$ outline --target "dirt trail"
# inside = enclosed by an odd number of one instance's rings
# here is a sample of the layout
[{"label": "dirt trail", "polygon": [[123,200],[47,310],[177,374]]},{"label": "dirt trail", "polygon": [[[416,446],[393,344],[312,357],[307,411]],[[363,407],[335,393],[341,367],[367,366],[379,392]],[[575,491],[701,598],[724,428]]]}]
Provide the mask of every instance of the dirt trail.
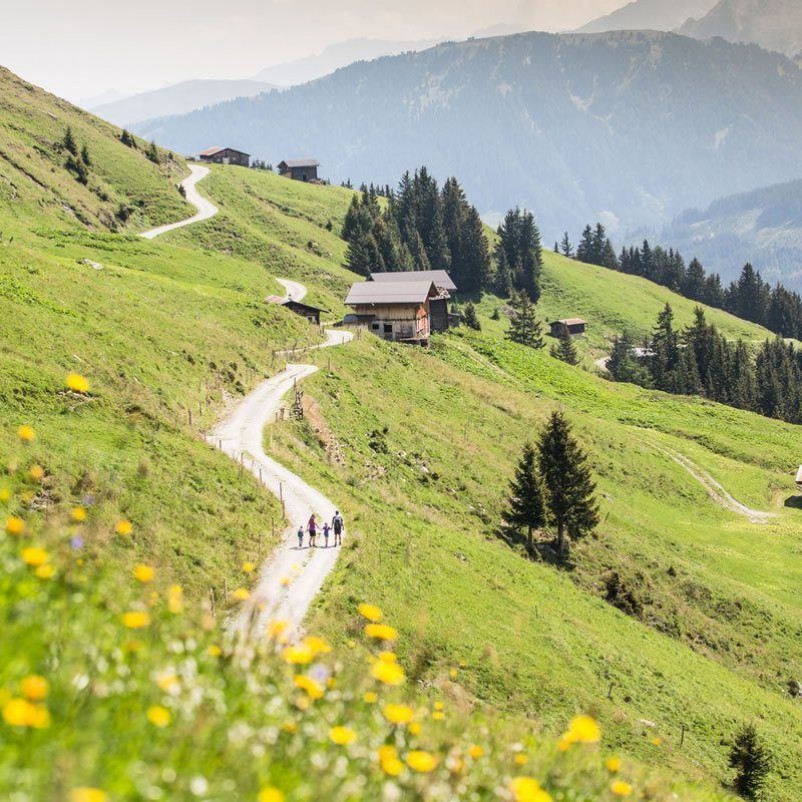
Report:
[{"label": "dirt trail", "polygon": [[682,467],[704,487],[713,501],[723,508],[742,516],[756,524],[765,524],[777,516],[776,514],[752,509],[738,501],[718,482],[709,474],[703,470],[688,458],[678,452],[662,447],[656,446],[656,448]]},{"label": "dirt trail", "polygon": [[[243,400],[208,436],[208,440],[253,473],[272,493],[283,500],[287,518],[290,525],[275,552],[262,567],[257,586],[234,624],[245,633],[251,626],[256,633],[262,633],[271,619],[287,621],[289,637],[297,634],[312,602],[335,563],[340,550],[334,548],[298,549],[296,533],[299,525],[305,525],[312,513],[316,513],[321,521],[331,520],[335,511],[335,504],[286,468],[265,454],[262,445],[264,428],[282,405],[284,396],[293,389],[295,383],[315,372],[318,368],[314,365],[292,364],[276,376],[262,383]],[[341,346],[353,337],[350,332],[327,330],[327,343],[318,347]]]},{"label": "dirt trail", "polygon": [[198,165],[189,165],[191,174],[179,184],[184,188],[186,195],[186,200],[198,210],[196,215],[181,221],[161,226],[139,234],[142,238],[151,240],[165,233],[212,218],[220,212],[217,207],[199,193],[196,187],[197,183],[204,179],[210,172],[209,168]]}]

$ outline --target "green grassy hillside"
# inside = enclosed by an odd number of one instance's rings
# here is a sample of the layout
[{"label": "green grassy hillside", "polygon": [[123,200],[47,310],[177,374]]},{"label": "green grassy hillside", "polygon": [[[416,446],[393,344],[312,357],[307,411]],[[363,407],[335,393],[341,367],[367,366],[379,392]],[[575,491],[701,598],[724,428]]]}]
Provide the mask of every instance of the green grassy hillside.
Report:
[{"label": "green grassy hillside", "polygon": [[[429,353],[387,344],[365,335],[350,346],[316,356],[323,368],[305,386],[312,405],[305,423],[281,426],[270,439],[274,453],[341,503],[350,525],[348,548],[316,607],[311,624],[344,647],[360,628],[355,603],[368,599],[381,603],[403,634],[400,656],[414,685],[466,712],[480,710],[548,745],[576,712],[600,717],[609,749],[623,748],[640,763],[715,785],[727,778],[727,747],[740,724],[754,719],[777,755],[769,799],[785,800],[802,782],[797,756],[802,717],[786,688],[802,655],[798,554],[802,538],[795,508],[787,508],[798,428],[723,407],[607,383],[598,376],[508,343],[490,313],[503,302],[487,296],[481,303],[483,333],[460,331],[436,339]],[[264,556],[282,523],[277,502],[201,438],[226,405],[284,365],[273,353],[282,344],[317,341],[319,332],[264,298],[279,291],[276,276],[305,282],[311,299],[339,315],[351,275],[343,266],[346,246],[337,235],[351,195],[344,189],[296,184],[260,171],[216,167],[200,188],[222,209],[216,218],[149,243],[135,236],[137,230],[189,214],[175,186],[186,166],[164,152],[159,167],[120,143],[115,130],[3,73],[0,122],[9,132],[10,147],[0,157],[0,336],[0,450],[10,455],[0,488],[11,494],[6,513],[22,515],[38,535],[44,510],[52,516],[48,547],[65,553],[70,509],[86,508],[93,555],[109,574],[78,629],[102,628],[123,609],[111,590],[138,561],[154,563],[165,582],[180,582],[189,600],[216,598],[244,582],[240,564]],[[557,405],[565,409],[589,448],[602,495],[603,522],[598,537],[577,548],[573,573],[525,560],[493,537],[502,497],[522,443]],[[583,316],[591,326],[583,347],[588,363],[622,327],[644,334],[665,302],[671,302],[681,323],[690,322],[693,305],[648,282],[546,255],[542,317]],[[157,745],[148,759],[183,761],[194,772],[210,759],[219,778],[229,765],[213,758],[215,740],[259,724],[239,703],[236,726],[216,707],[195,761]],[[778,515],[761,527],[720,508],[666,450],[691,458],[742,502]],[[88,189],[64,170],[60,141],[67,123],[93,156]],[[627,616],[603,599],[605,580],[613,569],[639,600],[638,614]],[[729,335],[759,341],[767,331],[712,310],[709,318]],[[0,681],[11,686],[21,673],[53,666],[40,643]],[[136,671],[141,683],[171,657],[156,637]],[[512,768],[493,763],[496,774],[478,783],[477,798],[498,798]],[[112,749],[119,798],[135,799],[125,755]],[[63,718],[63,747],[72,732],[100,726],[101,702],[94,718]],[[13,604],[25,607],[30,592],[41,610],[54,602],[23,582]],[[89,394],[67,391],[64,377],[74,371],[90,380]],[[640,779],[643,798],[668,797],[667,783]],[[22,423],[36,427],[37,439],[21,450],[15,433]],[[256,793],[254,770],[226,757],[248,780],[239,792]],[[225,800],[242,798],[222,778],[214,793]],[[121,202],[137,210],[125,225],[113,215]],[[120,517],[133,521],[132,537],[113,534]],[[362,709],[352,713],[371,731],[377,716]],[[82,740],[87,766],[106,765]],[[306,744],[298,740],[275,761],[296,757]],[[605,799],[591,790],[556,799]],[[271,779],[302,787],[279,767]],[[715,798],[715,792],[687,791],[683,799]],[[120,633],[104,628],[109,655]],[[446,751],[457,730],[446,732],[436,747]],[[15,546],[6,539],[6,557],[16,570]],[[172,789],[175,799],[187,799],[187,782]],[[204,666],[213,698],[216,668]],[[33,464],[45,468],[42,481],[28,473]],[[207,637],[185,630],[194,648]],[[83,590],[58,586],[63,600]],[[149,744],[147,726],[131,742]],[[227,677],[243,696],[246,680]],[[125,703],[136,707],[139,689]]]}]

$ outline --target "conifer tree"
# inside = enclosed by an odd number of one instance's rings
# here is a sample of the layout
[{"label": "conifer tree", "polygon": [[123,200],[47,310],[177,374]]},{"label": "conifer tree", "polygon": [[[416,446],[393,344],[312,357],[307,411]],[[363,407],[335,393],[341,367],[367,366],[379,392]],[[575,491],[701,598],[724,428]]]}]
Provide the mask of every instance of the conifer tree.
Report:
[{"label": "conifer tree", "polygon": [[123,129],[120,138],[121,143],[125,145],[130,148],[137,149],[137,144],[135,139],[133,135],[125,129]]},{"label": "conifer tree", "polygon": [[468,301],[464,308],[463,315],[463,319],[466,325],[470,328],[479,331],[481,330],[481,324],[478,317],[476,308],[472,301]]},{"label": "conifer tree", "polygon": [[573,258],[573,248],[567,230],[564,234],[562,241],[560,245],[560,249],[563,255],[568,258]]},{"label": "conifer tree", "polygon": [[158,149],[154,141],[151,141],[147,151],[146,155],[149,160],[155,164],[160,164],[160,157]]},{"label": "conifer tree", "polygon": [[537,453],[532,443],[526,443],[510,486],[506,509],[503,514],[504,522],[504,532],[507,538],[514,541],[518,539],[522,529],[526,534],[526,546],[530,555],[534,554],[534,532],[546,525],[546,511],[543,487],[539,474]]},{"label": "conifer tree", "polygon": [[508,334],[509,340],[532,348],[539,349],[544,347],[544,343],[541,324],[536,315],[536,308],[527,294],[525,292],[518,294],[513,302],[514,312]]},{"label": "conifer tree", "polygon": [[590,475],[587,456],[573,435],[570,424],[562,412],[554,411],[538,442],[538,464],[546,492],[546,500],[549,516],[557,528],[557,550],[562,559],[566,556],[567,540],[577,540],[594,530],[599,522],[599,508],[595,497],[596,486]]},{"label": "conifer tree", "polygon": [[734,790],[743,798],[749,800],[756,800],[760,799],[769,773],[771,769],[771,754],[760,738],[754,724],[746,724],[737,734],[729,755],[729,765],[736,771],[733,783]]},{"label": "conifer tree", "polygon": [[563,326],[557,344],[553,345],[550,351],[551,355],[556,358],[571,365],[577,365],[579,361],[577,350],[575,344],[567,326]]},{"label": "conifer tree", "polygon": [[64,134],[63,145],[66,150],[74,156],[78,156],[78,148],[72,129],[68,126]]},{"label": "conifer tree", "polygon": [[92,163],[90,155],[88,148],[86,144],[84,144],[81,151],[81,160],[86,167],[90,167]]}]

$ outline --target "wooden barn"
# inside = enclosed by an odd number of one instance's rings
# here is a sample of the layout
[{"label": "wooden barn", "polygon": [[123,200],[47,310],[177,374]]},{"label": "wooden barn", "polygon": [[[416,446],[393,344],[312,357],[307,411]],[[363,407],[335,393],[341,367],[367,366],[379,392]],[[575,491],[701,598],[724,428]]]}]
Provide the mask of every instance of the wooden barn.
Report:
[{"label": "wooden barn", "polygon": [[372,273],[368,281],[393,283],[397,284],[426,281],[432,283],[440,292],[439,297],[430,299],[429,306],[430,328],[431,332],[439,332],[447,330],[454,321],[448,310],[448,302],[457,289],[453,281],[445,270],[434,270],[430,271],[407,271]]},{"label": "wooden barn", "polygon": [[551,336],[558,338],[567,330],[569,334],[573,337],[584,335],[586,331],[586,321],[580,318],[569,318],[556,321],[550,323]]},{"label": "wooden barn", "polygon": [[241,151],[227,147],[218,147],[216,146],[203,151],[199,155],[200,161],[209,163],[222,164],[228,164],[246,167],[250,167],[250,155]]},{"label": "wooden barn", "polygon": [[320,164],[316,159],[297,159],[281,161],[278,165],[279,174],[283,177],[305,182],[318,182],[318,168]]},{"label": "wooden barn", "polygon": [[290,298],[282,303],[283,306],[298,315],[305,318],[312,324],[320,325],[321,319],[321,313],[330,312],[328,310],[293,300]]},{"label": "wooden barn", "polygon": [[428,345],[431,332],[431,304],[448,298],[448,293],[440,289],[431,281],[425,279],[414,281],[365,281],[352,285],[345,303],[354,309],[354,314],[348,317],[356,323],[368,326],[373,333],[387,340],[423,345]]}]

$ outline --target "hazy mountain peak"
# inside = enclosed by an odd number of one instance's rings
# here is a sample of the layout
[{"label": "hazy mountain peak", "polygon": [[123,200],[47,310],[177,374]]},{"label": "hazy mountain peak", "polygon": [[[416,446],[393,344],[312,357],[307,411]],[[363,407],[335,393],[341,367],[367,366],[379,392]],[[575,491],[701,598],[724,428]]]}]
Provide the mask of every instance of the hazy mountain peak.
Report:
[{"label": "hazy mountain peak", "polygon": [[682,34],[702,39],[718,36],[733,42],[753,43],[770,50],[781,52],[789,56],[795,56],[802,51],[802,4],[797,0],[720,0],[707,14],[698,19],[690,19],[678,30]]},{"label": "hazy mountain peak", "polygon": [[670,31],[678,27],[691,17],[703,16],[714,6],[717,0],[635,0],[611,13],[594,20],[579,29],[578,33],[593,33],[620,30],[650,30]]}]

